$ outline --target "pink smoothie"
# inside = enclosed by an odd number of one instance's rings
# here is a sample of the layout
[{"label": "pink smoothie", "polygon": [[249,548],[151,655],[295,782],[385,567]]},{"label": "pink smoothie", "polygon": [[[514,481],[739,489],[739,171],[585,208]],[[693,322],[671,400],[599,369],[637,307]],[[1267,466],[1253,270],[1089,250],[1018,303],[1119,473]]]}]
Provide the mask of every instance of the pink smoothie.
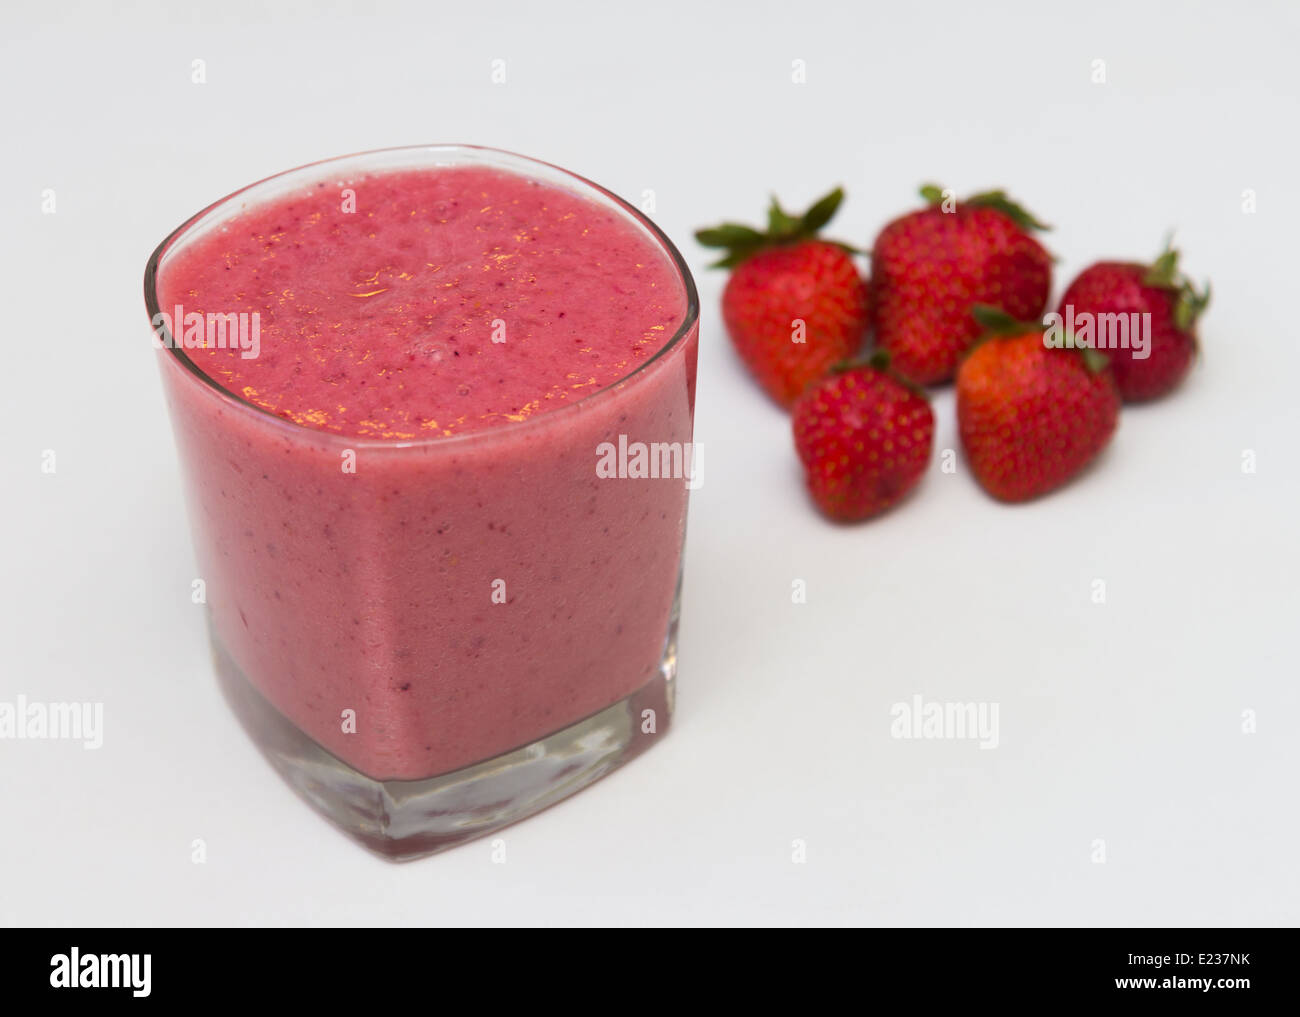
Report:
[{"label": "pink smoothie", "polygon": [[449,772],[541,738],[625,698],[658,673],[679,567],[688,489],[681,477],[604,478],[596,470],[601,443],[690,443],[695,353],[694,331],[666,349],[688,314],[686,288],[675,266],[626,214],[556,185],[485,167],[445,167],[316,181],[247,208],[166,255],[157,276],[162,311],[259,315],[257,357],[235,348],[189,348],[194,372],[172,351],[162,353],[163,373],[185,474],[199,563],[217,637],[257,689],[304,732],[346,762],[375,779],[418,779]]}]

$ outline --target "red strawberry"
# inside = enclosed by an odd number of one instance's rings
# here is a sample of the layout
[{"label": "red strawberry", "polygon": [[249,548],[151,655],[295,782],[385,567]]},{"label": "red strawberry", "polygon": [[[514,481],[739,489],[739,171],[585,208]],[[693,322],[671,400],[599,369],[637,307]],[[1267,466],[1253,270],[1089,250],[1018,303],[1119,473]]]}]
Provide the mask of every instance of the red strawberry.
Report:
[{"label": "red strawberry", "polygon": [[[1196,321],[1209,303],[1210,291],[1208,283],[1202,295],[1178,269],[1178,252],[1169,246],[1153,265],[1101,261],[1085,269],[1067,288],[1060,305],[1061,328],[1072,331],[1085,342],[1081,328],[1087,324],[1093,345],[1106,349],[1122,399],[1131,402],[1155,399],[1173,390],[1187,374],[1197,349]],[[1116,336],[1110,335],[1108,348],[1099,341],[1099,327],[1105,320],[1098,315],[1150,315],[1135,322],[1127,318],[1124,332],[1120,334],[1121,348],[1115,348]],[[1141,327],[1146,339],[1135,344],[1135,324]]]},{"label": "red strawberry", "polygon": [[839,521],[858,521],[877,514],[897,503],[918,483],[930,458],[934,427],[933,413],[924,395],[886,370],[887,357],[873,357],[869,363],[846,367],[810,388],[794,405],[793,424],[796,450],[805,468],[807,488],[824,514]]},{"label": "red strawberry", "polygon": [[959,431],[970,465],[979,483],[995,498],[1012,502],[1032,499],[1064,484],[1086,466],[1110,440],[1119,420],[1120,396],[1102,355],[1091,349],[1048,347],[1042,325],[1014,322],[983,307],[977,312],[984,323],[1007,331],[980,344],[963,360],[957,376],[956,397]]},{"label": "red strawberry", "polygon": [[843,245],[816,239],[817,232],[828,223],[844,197],[838,188],[796,219],[786,214],[773,198],[767,233],[732,223],[695,233],[703,246],[723,248],[729,253],[715,267],[734,267],[722,297],[723,318],[734,346],[762,387],[783,406],[789,406],[811,382],[823,376],[833,365],[855,355],[860,349],[868,318],[867,290],[848,248]]},{"label": "red strawberry", "polygon": [[976,303],[995,306],[1019,320],[1040,318],[1047,304],[1051,278],[1051,257],[1028,231],[1047,228],[997,190],[957,203],[945,202],[941,189],[929,184],[920,190],[930,206],[892,221],[876,238],[872,254],[871,301],[875,318],[875,343],[891,353],[894,369],[919,384],[933,384],[951,380],[962,356],[982,332],[970,313]]}]

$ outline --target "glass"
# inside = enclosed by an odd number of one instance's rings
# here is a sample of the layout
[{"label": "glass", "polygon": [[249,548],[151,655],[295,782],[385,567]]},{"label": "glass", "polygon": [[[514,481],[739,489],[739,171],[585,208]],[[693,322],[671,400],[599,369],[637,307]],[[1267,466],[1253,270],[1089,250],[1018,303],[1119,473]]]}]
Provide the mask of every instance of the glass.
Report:
[{"label": "glass", "polygon": [[[665,737],[673,713],[678,606],[688,490],[699,483],[698,449],[691,445],[699,302],[689,270],[673,244],[637,210],[602,188],[556,167],[505,152],[467,146],[423,146],[345,156],[279,174],[228,196],[188,220],[157,247],[145,270],[145,299],[151,323],[159,322],[159,285],[173,256],[253,206],[310,185],[389,170],[471,165],[507,170],[578,194],[634,226],[662,254],[680,285],[685,318],[674,336],[619,381],[556,410],[483,430],[410,441],[351,437],[296,424],[229,392],[208,377],[164,328],[159,333],[161,371],[182,472],[216,668],[225,697],[268,760],[303,797],[343,830],[386,857],[405,858],[430,853],[497,830],[572,795]],[[675,463],[652,480],[627,467],[625,450],[641,443]],[[494,552],[482,553],[489,532]]]}]

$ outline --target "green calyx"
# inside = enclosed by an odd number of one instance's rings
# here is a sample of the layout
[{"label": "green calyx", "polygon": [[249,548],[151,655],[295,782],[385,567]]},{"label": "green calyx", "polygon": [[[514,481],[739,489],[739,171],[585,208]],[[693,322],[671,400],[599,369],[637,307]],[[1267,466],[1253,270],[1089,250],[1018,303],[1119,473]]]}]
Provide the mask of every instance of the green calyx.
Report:
[{"label": "green calyx", "polygon": [[1020,320],[998,307],[984,304],[975,304],[971,310],[971,314],[986,336],[1006,336],[1021,335],[1031,332],[1043,330],[1041,322]]},{"label": "green calyx", "polygon": [[1197,320],[1208,306],[1211,298],[1211,287],[1207,280],[1203,291],[1198,291],[1189,278],[1180,271],[1179,264],[1180,252],[1172,246],[1172,234],[1162,253],[1148,269],[1143,279],[1143,284],[1173,291],[1178,295],[1173,309],[1175,325],[1179,330],[1186,332],[1193,330]]},{"label": "green calyx", "polygon": [[928,204],[933,205],[941,204],[945,199],[944,191],[939,185],[933,184],[925,184],[920,187],[919,191],[920,195]]},{"label": "green calyx", "polygon": [[929,394],[924,388],[895,371],[891,366],[891,353],[883,348],[877,347],[868,354],[851,359],[838,362],[829,369],[832,376],[865,368],[877,371],[885,375],[895,382],[929,402]]},{"label": "green calyx", "polygon": [[[1001,309],[990,305],[975,304],[970,313],[983,330],[983,335],[971,346],[972,350],[990,339],[1005,338],[1035,333],[1044,333],[1043,322],[1019,320]],[[1092,347],[1076,343],[1073,333],[1065,332],[1058,343],[1050,343],[1045,338],[1045,346],[1075,351],[1080,355],[1089,372],[1095,374],[1105,370],[1109,364],[1109,357]]]},{"label": "green calyx", "polygon": [[830,369],[831,374],[840,374],[863,368],[868,368],[888,373],[890,371],[891,355],[889,351],[882,348],[877,348],[867,354],[836,362]]},{"label": "green calyx", "polygon": [[[802,216],[793,216],[784,211],[774,196],[770,202],[766,233],[743,224],[727,223],[697,231],[694,236],[702,246],[726,250],[726,255],[709,267],[732,268],[761,251],[772,247],[792,244],[816,238],[819,231],[830,222],[844,199],[844,190],[838,187],[813,204]],[[837,246],[851,254],[860,252],[848,245],[835,242]]]},{"label": "green calyx", "polygon": [[1090,347],[1079,347],[1085,365],[1090,373],[1097,374],[1105,370],[1110,364],[1109,358],[1104,354]]},{"label": "green calyx", "polygon": [[[973,195],[960,203],[965,205],[993,208],[1007,215],[1023,230],[1051,230],[1052,227],[1042,222],[1007,195],[1005,191],[998,189]],[[933,184],[925,184],[920,189],[920,195],[929,205],[941,205],[945,200],[945,192],[940,186]]]}]

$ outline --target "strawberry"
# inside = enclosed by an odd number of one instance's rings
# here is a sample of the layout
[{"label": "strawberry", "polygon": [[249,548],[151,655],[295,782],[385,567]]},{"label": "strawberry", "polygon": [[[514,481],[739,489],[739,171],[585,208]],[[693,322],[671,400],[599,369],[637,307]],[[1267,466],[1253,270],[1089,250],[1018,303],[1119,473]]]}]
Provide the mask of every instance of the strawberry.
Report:
[{"label": "strawberry", "polygon": [[999,191],[979,194],[950,208],[941,190],[932,184],[920,189],[930,206],[887,224],[874,241],[872,255],[871,302],[875,319],[875,343],[892,354],[894,369],[918,384],[936,384],[952,379],[962,355],[982,333],[971,314],[971,308],[978,303],[996,306],[1018,320],[1041,317],[1048,301],[1051,277],[1051,257],[1028,231],[1047,228]]},{"label": "strawberry", "polygon": [[797,219],[786,214],[774,198],[770,207],[767,233],[731,222],[695,233],[703,246],[726,249],[727,255],[713,266],[733,268],[722,297],[723,320],[737,352],[764,389],[781,405],[789,407],[811,382],[823,376],[833,365],[855,355],[860,349],[868,319],[867,289],[852,258],[851,247],[818,239],[817,232],[830,221],[844,197],[838,187]]},{"label": "strawberry", "polygon": [[887,370],[887,356],[876,355],[868,363],[845,366],[809,389],[794,405],[793,426],[796,450],[804,466],[807,486],[816,504],[827,516],[840,521],[857,521],[879,514],[901,500],[919,481],[930,459],[935,419],[925,395]]},{"label": "strawberry", "polygon": [[1083,469],[1108,443],[1117,425],[1121,399],[1103,355],[1092,349],[1051,346],[1041,324],[1016,322],[993,309],[980,307],[976,312],[980,321],[997,333],[975,347],[963,361],[957,375],[956,398],[959,433],[972,469],[979,483],[995,498],[1010,502],[1032,499],[1062,485]]},{"label": "strawberry", "polygon": [[[1125,401],[1134,402],[1159,398],[1174,389],[1187,374],[1197,350],[1196,326],[1198,317],[1210,303],[1209,284],[1201,294],[1178,269],[1179,252],[1167,245],[1164,253],[1151,265],[1117,262],[1100,262],[1087,267],[1067,288],[1060,305],[1061,326],[1083,341],[1082,326],[1088,325],[1091,343],[1106,349],[1120,394]],[[1109,338],[1109,348],[1099,340],[1100,315],[1150,315],[1136,320],[1128,319],[1124,332]],[[1146,338],[1135,343],[1138,327]]]}]

